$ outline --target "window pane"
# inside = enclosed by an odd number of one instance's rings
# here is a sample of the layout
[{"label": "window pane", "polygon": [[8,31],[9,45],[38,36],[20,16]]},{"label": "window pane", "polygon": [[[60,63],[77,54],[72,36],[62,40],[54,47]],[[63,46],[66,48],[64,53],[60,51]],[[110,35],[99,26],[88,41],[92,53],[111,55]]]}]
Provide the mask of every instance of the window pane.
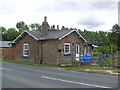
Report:
[{"label": "window pane", "polygon": [[24,45],[24,49],[28,49],[28,45]]},{"label": "window pane", "polygon": [[24,50],[24,55],[28,55],[28,50]]},{"label": "window pane", "polygon": [[23,56],[28,56],[28,44],[24,44],[23,47]]},{"label": "window pane", "polygon": [[70,44],[65,44],[64,48],[65,50],[64,51],[65,53],[69,53],[70,51]]}]

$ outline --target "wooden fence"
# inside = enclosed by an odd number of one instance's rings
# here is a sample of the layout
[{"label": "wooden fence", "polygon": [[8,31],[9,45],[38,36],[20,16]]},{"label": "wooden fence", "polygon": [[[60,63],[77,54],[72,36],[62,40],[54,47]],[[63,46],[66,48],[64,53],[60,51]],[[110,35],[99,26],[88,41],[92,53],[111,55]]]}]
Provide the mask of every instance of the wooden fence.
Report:
[{"label": "wooden fence", "polygon": [[15,48],[1,48],[0,51],[0,53],[2,53],[0,58],[2,59],[6,59],[13,60],[15,59]]}]

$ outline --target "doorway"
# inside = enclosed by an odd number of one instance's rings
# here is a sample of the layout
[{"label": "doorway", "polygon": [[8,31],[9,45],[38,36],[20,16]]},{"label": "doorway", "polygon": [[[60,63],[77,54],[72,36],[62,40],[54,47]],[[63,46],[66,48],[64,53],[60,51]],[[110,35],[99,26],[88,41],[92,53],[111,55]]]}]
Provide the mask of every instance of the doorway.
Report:
[{"label": "doorway", "polygon": [[80,53],[80,45],[78,44],[76,44],[76,60],[79,61]]}]

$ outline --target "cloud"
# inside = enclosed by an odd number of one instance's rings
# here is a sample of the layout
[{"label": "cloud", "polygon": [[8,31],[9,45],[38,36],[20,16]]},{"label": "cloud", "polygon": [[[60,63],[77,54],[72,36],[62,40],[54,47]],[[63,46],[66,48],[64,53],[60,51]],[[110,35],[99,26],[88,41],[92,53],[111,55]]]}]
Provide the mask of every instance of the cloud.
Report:
[{"label": "cloud", "polygon": [[69,2],[62,2],[58,1],[60,2],[55,2],[53,6],[55,12],[63,12],[67,11],[71,12],[69,11],[74,12],[83,12],[91,8],[91,5],[87,2],[73,2],[75,1],[71,2],[67,1]]},{"label": "cloud", "polygon": [[103,20],[101,19],[103,18],[98,17],[93,14],[89,15],[87,15],[83,17],[80,18],[77,23],[78,25],[82,25],[88,28],[92,29],[100,26],[105,24],[107,23]]},{"label": "cloud", "polygon": [[[112,26],[109,25],[112,25],[117,22],[117,3],[108,2],[104,2],[107,0],[105,0],[102,2],[88,2],[90,1],[81,2],[81,0],[0,0],[0,25],[7,27],[14,27],[17,22],[19,21],[23,21],[27,24],[34,23],[42,23],[43,19],[44,16],[48,16],[48,20],[49,24],[56,24],[63,25],[67,27],[72,27],[81,28],[81,25],[85,27],[83,28],[93,28],[97,27],[99,30],[99,27],[103,25],[103,29],[107,27],[105,26],[107,23],[108,28]],[[110,29],[105,29],[108,30]],[[103,0],[99,0],[101,1]]]},{"label": "cloud", "polygon": [[118,7],[118,23],[120,26],[120,2],[119,0]]},{"label": "cloud", "polygon": [[101,10],[105,10],[105,9],[109,10],[113,9],[111,10],[116,9],[117,9],[117,2],[89,2],[89,3],[93,8],[99,10],[97,9]]}]

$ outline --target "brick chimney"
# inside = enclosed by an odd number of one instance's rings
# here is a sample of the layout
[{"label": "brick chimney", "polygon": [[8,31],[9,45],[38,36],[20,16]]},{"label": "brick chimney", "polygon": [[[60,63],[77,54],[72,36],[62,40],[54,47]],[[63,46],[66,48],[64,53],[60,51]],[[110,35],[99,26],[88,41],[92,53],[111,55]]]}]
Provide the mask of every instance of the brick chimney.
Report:
[{"label": "brick chimney", "polygon": [[45,15],[44,20],[44,22],[42,24],[41,36],[43,37],[47,35],[48,35],[48,30],[49,26],[47,21],[47,17]]}]

